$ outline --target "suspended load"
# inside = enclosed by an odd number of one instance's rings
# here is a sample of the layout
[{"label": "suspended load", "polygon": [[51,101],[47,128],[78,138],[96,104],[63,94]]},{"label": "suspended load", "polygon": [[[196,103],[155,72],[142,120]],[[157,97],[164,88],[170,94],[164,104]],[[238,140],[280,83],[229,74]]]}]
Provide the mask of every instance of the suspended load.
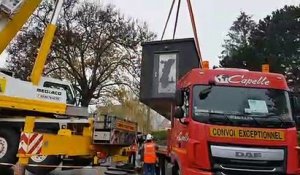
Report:
[{"label": "suspended load", "polygon": [[175,95],[176,86],[177,80],[189,71],[194,68],[199,68],[199,58],[195,44],[194,38],[188,38],[186,39],[167,40],[159,41],[155,41],[143,43],[143,48],[141,69],[140,100],[147,105],[162,115],[168,118],[169,117],[170,107],[174,99]]}]

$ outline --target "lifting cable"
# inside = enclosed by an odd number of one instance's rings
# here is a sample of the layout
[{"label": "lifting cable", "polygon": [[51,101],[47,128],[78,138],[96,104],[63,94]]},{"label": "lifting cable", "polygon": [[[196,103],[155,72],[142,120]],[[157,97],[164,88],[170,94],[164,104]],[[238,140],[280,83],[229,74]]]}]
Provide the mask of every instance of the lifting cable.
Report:
[{"label": "lifting cable", "polygon": [[168,16],[167,20],[165,24],[165,25],[161,38],[162,41],[165,34],[167,27],[168,24],[173,10],[174,6],[176,0],[173,0],[170,10]]},{"label": "lifting cable", "polygon": [[190,0],[187,0],[188,7],[191,21],[193,30],[194,36],[196,47],[200,61],[200,66],[202,66],[202,57],[200,47],[198,36],[197,31],[197,29],[194,16],[192,5]]},{"label": "lifting cable", "polygon": [[176,15],[175,24],[173,34],[173,39],[174,41],[175,37],[177,29],[178,19],[180,10],[181,0],[178,0],[178,3]]},{"label": "lifting cable", "polygon": [[[199,57],[200,67],[202,67],[202,57],[200,47],[199,40],[197,32],[197,28],[196,25],[193,11],[192,4],[190,0],[187,0],[187,4],[189,12],[189,14],[192,26],[194,37],[196,48],[197,53]],[[163,32],[161,38],[162,41],[163,39],[165,34],[170,18],[173,11],[173,10],[176,0],[173,0],[171,7],[169,11],[168,17],[165,24]],[[178,20],[180,8],[181,2],[181,0],[179,0],[177,9],[176,16],[175,24],[173,34],[173,39],[175,39],[175,37],[177,29]]]}]

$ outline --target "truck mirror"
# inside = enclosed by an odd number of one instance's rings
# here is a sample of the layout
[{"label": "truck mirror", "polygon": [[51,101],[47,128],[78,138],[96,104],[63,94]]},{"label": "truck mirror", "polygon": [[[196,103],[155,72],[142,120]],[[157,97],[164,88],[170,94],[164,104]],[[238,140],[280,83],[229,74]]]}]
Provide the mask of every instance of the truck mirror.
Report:
[{"label": "truck mirror", "polygon": [[175,100],[176,106],[183,106],[184,102],[184,99],[183,101],[184,97],[184,93],[183,90],[179,89],[177,89],[175,95]]},{"label": "truck mirror", "polygon": [[178,119],[182,119],[184,116],[184,112],[182,108],[183,107],[176,107],[174,117]]}]

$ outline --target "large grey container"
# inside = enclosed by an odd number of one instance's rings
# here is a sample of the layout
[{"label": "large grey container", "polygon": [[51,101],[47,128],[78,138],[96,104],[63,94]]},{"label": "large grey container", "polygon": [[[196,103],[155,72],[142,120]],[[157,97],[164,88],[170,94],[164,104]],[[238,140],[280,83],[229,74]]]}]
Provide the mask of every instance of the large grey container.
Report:
[{"label": "large grey container", "polygon": [[147,105],[165,117],[169,118],[171,106],[174,100],[177,80],[187,73],[191,69],[199,67],[199,57],[197,53],[195,43],[193,38],[188,38],[186,39],[167,40],[147,42],[142,44],[143,48],[141,69],[140,92],[140,101]]}]

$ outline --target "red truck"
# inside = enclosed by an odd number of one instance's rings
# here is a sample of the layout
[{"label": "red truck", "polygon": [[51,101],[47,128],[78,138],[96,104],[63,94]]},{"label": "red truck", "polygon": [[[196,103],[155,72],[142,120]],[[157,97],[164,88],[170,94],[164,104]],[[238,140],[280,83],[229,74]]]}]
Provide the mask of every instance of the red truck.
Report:
[{"label": "red truck", "polygon": [[[204,68],[193,68],[181,76],[177,73],[176,89],[174,95],[167,98],[165,94],[148,98],[141,92],[142,101],[171,120],[171,125],[166,152],[159,151],[161,174],[204,175],[233,175],[300,174],[299,167],[298,140],[296,123],[298,123],[296,97],[291,94],[284,76],[279,74],[264,72],[257,72],[240,69],[211,69]],[[149,45],[154,48],[158,45],[163,48],[171,43],[163,42],[153,47],[153,43],[145,44],[146,48],[144,56],[149,58]],[[170,49],[167,53],[154,51],[153,54],[171,54]],[[166,112],[167,108],[160,105],[169,103],[169,113]],[[177,64],[177,72],[180,72],[181,66]],[[178,56],[175,60],[179,61],[184,58]],[[182,48],[182,39],[177,47]],[[142,92],[146,90],[141,87]]]}]

